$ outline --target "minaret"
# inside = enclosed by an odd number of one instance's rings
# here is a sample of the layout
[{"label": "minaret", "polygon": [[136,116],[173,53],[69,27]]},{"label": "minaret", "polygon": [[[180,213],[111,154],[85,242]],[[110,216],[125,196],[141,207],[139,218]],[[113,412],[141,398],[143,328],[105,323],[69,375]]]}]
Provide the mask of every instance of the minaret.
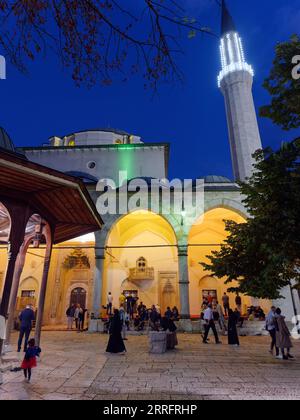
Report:
[{"label": "minaret", "polygon": [[256,150],[262,148],[255,109],[253,100],[252,89],[253,79],[254,73],[252,67],[246,62],[241,39],[236,29],[232,18],[226,6],[225,0],[222,0],[222,23],[220,48],[222,69],[218,77],[218,84],[225,98],[225,103],[233,169],[235,180],[244,180],[252,174],[254,161],[252,155]]}]

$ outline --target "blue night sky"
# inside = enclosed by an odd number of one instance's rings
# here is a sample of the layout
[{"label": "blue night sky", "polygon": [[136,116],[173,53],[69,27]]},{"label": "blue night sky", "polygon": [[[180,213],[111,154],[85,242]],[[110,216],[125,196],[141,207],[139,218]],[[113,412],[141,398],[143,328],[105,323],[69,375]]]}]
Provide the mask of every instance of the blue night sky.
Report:
[{"label": "blue night sky", "polygon": [[[112,127],[122,129],[141,136],[145,142],[167,142],[171,143],[170,168],[169,177],[193,178],[209,174],[225,175],[231,178],[232,174],[223,96],[217,87],[217,75],[220,69],[219,48],[218,39],[208,36],[199,36],[190,40],[185,34],[181,41],[185,53],[184,57],[178,57],[178,63],[185,76],[184,84],[168,85],[160,85],[157,94],[153,97],[152,93],[144,90],[143,81],[138,77],[133,77],[127,84],[116,80],[112,86],[106,87],[99,84],[90,89],[84,86],[79,88],[75,86],[67,70],[62,69],[58,59],[52,55],[29,64],[29,75],[23,75],[8,64],[7,80],[0,80],[1,101],[0,106],[0,125],[6,129],[17,146],[27,146],[40,145],[53,135],[64,135],[78,130],[101,127]],[[262,87],[263,80],[268,75],[274,54],[274,47],[277,42],[287,40],[292,33],[299,33],[300,23],[300,0],[256,0],[246,1],[228,0],[227,2],[244,43],[245,54],[248,62],[253,65],[255,71],[254,96],[256,107],[268,103],[268,94]],[[198,18],[203,26],[208,26],[217,32],[220,27],[220,11],[214,0],[180,0],[186,7],[191,15]],[[279,147],[281,140],[290,140],[300,135],[300,130],[284,132],[265,119],[258,119],[264,146]]]}]

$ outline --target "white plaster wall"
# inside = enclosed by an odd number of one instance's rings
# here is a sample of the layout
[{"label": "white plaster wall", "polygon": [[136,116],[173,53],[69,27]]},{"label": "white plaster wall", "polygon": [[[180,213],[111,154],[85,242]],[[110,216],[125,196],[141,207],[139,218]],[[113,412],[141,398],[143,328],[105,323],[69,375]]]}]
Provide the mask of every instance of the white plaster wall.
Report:
[{"label": "white plaster wall", "polygon": [[[127,170],[129,179],[136,177],[151,177],[162,178],[166,176],[165,159],[165,151],[163,146],[155,146],[151,147],[128,148],[124,147],[124,149],[115,147],[111,148],[93,148],[81,149],[71,148],[44,149],[26,150],[26,156],[29,160],[54,169],[64,172],[73,171],[84,172],[98,179],[107,178],[113,179],[116,183],[119,179],[119,171],[123,171]],[[92,161],[97,163],[94,169],[89,169],[87,165]]]}]

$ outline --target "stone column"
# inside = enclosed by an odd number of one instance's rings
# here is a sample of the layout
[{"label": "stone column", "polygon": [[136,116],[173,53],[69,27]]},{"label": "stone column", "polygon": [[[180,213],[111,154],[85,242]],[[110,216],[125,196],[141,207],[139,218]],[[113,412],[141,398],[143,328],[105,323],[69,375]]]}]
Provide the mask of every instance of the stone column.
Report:
[{"label": "stone column", "polygon": [[50,231],[50,227],[47,226],[47,233],[45,234],[46,238],[46,248],[43,273],[41,284],[39,296],[37,313],[35,329],[35,337],[36,345],[40,344],[41,331],[42,327],[43,316],[44,308],[46,293],[48,276],[50,265],[52,250],[52,235]]},{"label": "stone column", "polygon": [[94,282],[93,299],[93,303],[92,312],[94,313],[94,317],[99,317],[102,303],[103,276],[104,265],[105,257],[105,250],[103,249],[95,249],[95,263]]},{"label": "stone column", "polygon": [[181,319],[190,319],[189,291],[189,284],[188,261],[188,245],[178,245],[178,251],[179,273],[179,283],[180,305],[180,313]]},{"label": "stone column", "polygon": [[31,239],[25,242],[24,242],[21,248],[16,262],[13,280],[10,296],[9,306],[8,311],[8,318],[6,326],[6,344],[9,344],[10,340],[10,335],[13,327],[14,319],[14,315],[20,279],[24,266],[26,255],[27,250]]}]

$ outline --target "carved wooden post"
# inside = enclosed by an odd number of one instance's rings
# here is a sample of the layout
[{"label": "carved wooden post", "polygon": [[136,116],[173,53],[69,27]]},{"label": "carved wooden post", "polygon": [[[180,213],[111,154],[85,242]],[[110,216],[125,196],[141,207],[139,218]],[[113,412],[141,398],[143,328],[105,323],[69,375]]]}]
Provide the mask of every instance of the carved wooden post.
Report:
[{"label": "carved wooden post", "polygon": [[[30,214],[30,210],[29,206],[26,206],[9,201],[2,200],[9,213],[11,221],[11,227],[8,242],[8,259],[4,283],[2,298],[0,306],[0,315],[6,319],[7,319],[9,303],[17,257],[21,246],[24,240],[26,227]],[[4,340],[0,337],[0,355],[1,357]]]},{"label": "carved wooden post", "polygon": [[43,234],[46,239],[46,249],[43,272],[39,296],[38,305],[36,322],[35,331],[35,337],[36,345],[40,344],[41,333],[44,307],[46,294],[48,276],[49,272],[51,258],[53,241],[53,234],[51,229],[49,225],[44,226]]},{"label": "carved wooden post", "polygon": [[8,318],[6,326],[6,343],[9,345],[11,332],[13,327],[14,319],[14,314],[15,310],[18,291],[20,282],[20,278],[23,270],[26,257],[27,250],[34,236],[32,234],[30,237],[26,238],[22,245],[19,253],[17,259],[14,274],[11,292],[10,294],[10,298],[8,312]]}]

